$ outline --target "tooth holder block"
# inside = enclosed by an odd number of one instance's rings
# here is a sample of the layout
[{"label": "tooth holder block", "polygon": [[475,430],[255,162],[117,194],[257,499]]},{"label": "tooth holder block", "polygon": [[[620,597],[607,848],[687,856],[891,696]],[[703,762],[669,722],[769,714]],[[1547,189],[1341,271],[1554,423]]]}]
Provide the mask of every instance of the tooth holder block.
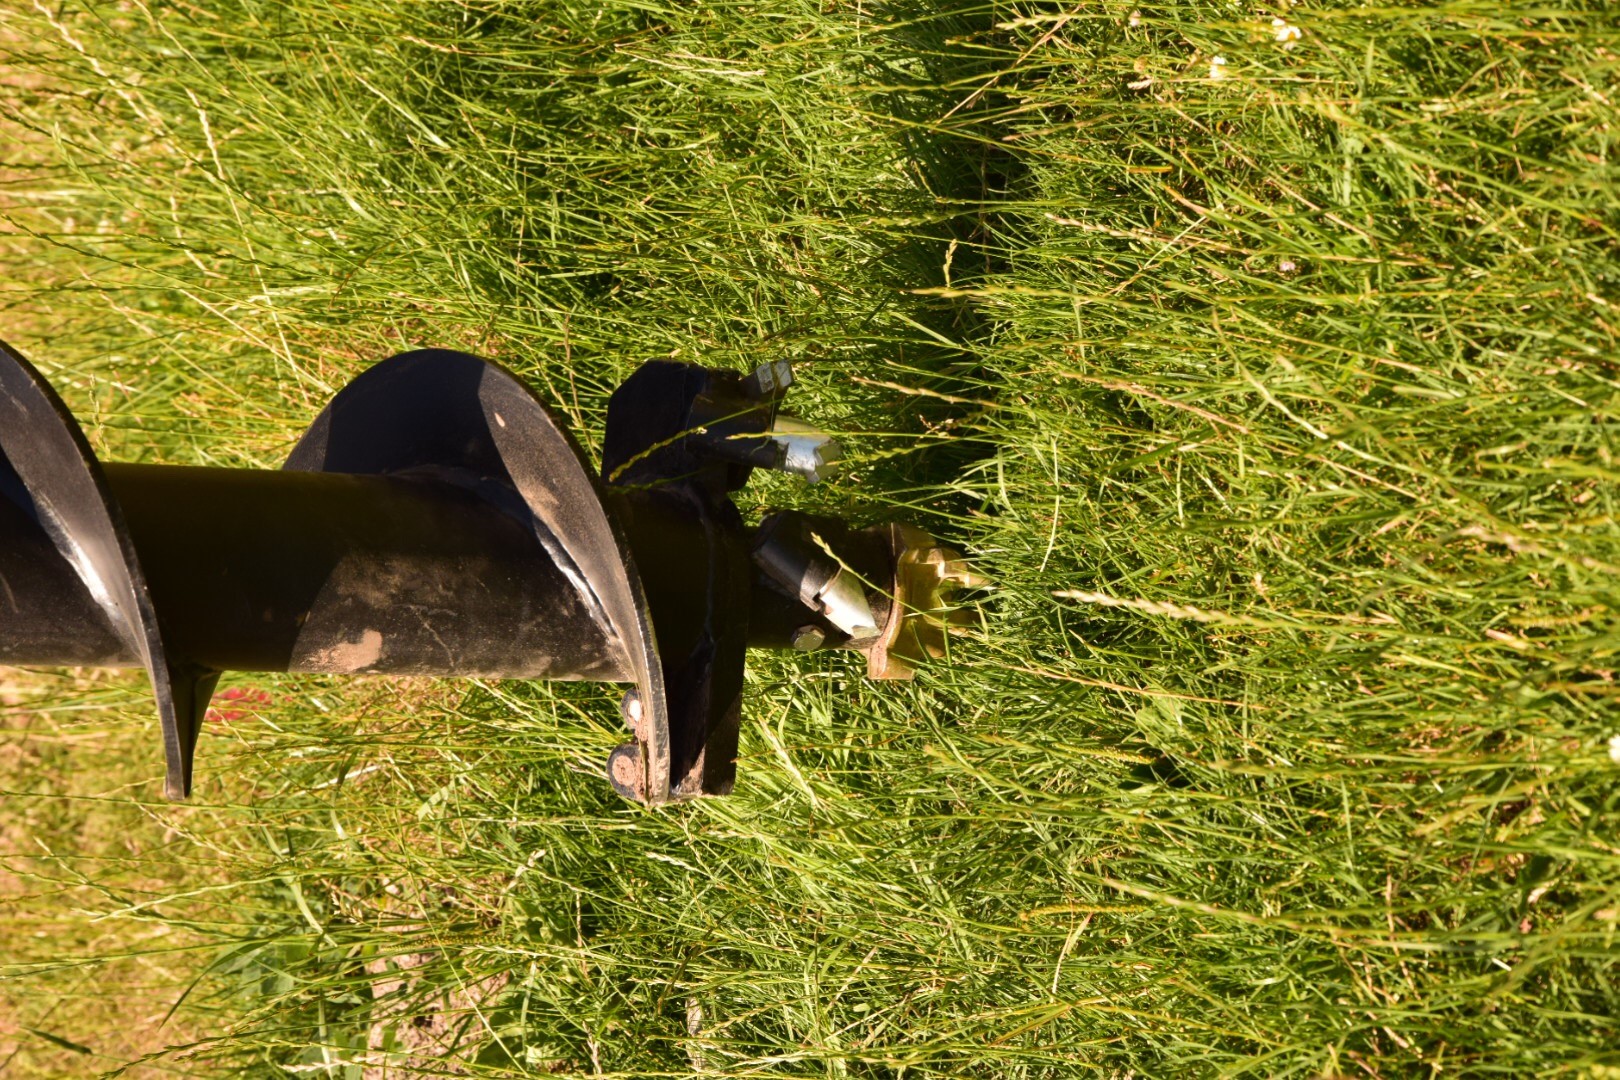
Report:
[{"label": "tooth holder block", "polygon": [[[837,452],[830,439],[776,412],[792,372],[780,361],[746,376],[670,362],[646,363],[612,394],[600,478],[592,475],[578,446],[524,384],[499,366],[468,354],[428,349],[398,355],[363,372],[328,404],[279,471],[100,463],[58,395],[28,362],[0,342],[0,665],[142,667],[149,673],[162,722],[169,798],[189,796],[195,743],[214,687],[224,670],[578,679],[631,683],[622,711],[634,737],[609,757],[607,776],[619,794],[651,806],[732,788],[746,648],[860,647],[876,677],[907,677],[914,661],[943,652],[942,588],[973,582],[956,555],[907,525],[855,530],[841,522],[783,511],[750,530],[729,498],[755,467],[785,468],[814,479]],[[915,565],[947,568],[918,577]]]}]

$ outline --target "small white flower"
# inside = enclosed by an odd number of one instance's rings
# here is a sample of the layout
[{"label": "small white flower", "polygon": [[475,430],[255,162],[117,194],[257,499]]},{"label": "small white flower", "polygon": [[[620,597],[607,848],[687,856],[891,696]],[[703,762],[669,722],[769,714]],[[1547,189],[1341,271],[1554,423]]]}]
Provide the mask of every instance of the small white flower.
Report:
[{"label": "small white flower", "polygon": [[1226,68],[1227,62],[1223,56],[1215,56],[1210,59],[1209,80],[1218,80],[1223,79],[1226,75]]},{"label": "small white flower", "polygon": [[1140,11],[1132,11],[1128,18],[1128,26],[1132,28],[1137,28],[1141,26],[1142,18]]},{"label": "small white flower", "polygon": [[1608,745],[1609,754],[1612,760],[1620,765],[1620,733],[1610,738]]},{"label": "small white flower", "polygon": [[1297,270],[1297,265],[1292,259],[1282,259],[1278,265],[1278,270],[1285,274],[1292,273]]},{"label": "small white flower", "polygon": [[1287,49],[1291,48],[1303,37],[1300,28],[1289,23],[1284,18],[1274,17],[1271,22],[1275,40]]}]

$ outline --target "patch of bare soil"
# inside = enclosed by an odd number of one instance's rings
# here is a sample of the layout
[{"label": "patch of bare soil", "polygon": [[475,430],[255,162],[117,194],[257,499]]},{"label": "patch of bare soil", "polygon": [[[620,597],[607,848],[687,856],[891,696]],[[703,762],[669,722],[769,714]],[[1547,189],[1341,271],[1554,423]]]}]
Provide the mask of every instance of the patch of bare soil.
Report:
[{"label": "patch of bare soil", "polygon": [[438,1075],[468,1075],[459,1059],[469,1041],[464,1037],[469,1021],[476,1026],[478,1016],[497,998],[510,980],[504,971],[424,1000],[412,993],[415,982],[410,972],[433,961],[433,953],[416,953],[369,961],[366,971],[379,978],[372,986],[376,996],[368,1042],[373,1063],[363,1069],[364,1080],[392,1080],[431,1073]]}]

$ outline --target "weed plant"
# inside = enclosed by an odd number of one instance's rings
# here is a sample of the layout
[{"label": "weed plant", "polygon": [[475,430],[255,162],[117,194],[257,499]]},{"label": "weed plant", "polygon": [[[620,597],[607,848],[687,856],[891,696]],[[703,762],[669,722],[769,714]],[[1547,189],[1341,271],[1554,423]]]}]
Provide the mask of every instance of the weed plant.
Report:
[{"label": "weed plant", "polygon": [[[816,488],[756,479],[747,513],[790,504],[865,521],[910,520],[963,547],[994,581],[949,657],[908,683],[868,684],[854,654],[752,656],[736,795],[651,812],[618,800],[599,777],[618,718],[613,687],[229,677],[203,741],[193,802],[162,804],[157,728],[138,677],[8,682],[28,738],[128,749],[21,773],[4,799],[8,867],[31,890],[13,925],[129,927],[0,953],[20,1069],[295,1075],[859,1076],[872,1077],[1620,1075],[1620,760],[1617,495],[1620,20],[1606,3],[877,3],[830,0],[391,3],[233,0],[6,3],[6,120],[50,152],[5,177],[4,333],[62,386],[101,450],[118,459],[272,467],[341,383],[388,353],[430,344],[480,351],[521,373],[593,442],[612,386],[641,362],[663,356],[734,368],[791,359],[794,411],[846,434],[848,468]],[[74,1004],[159,928],[177,942],[129,1025],[170,1033],[147,1054]],[[73,845],[75,804],[123,823],[118,859]]]}]

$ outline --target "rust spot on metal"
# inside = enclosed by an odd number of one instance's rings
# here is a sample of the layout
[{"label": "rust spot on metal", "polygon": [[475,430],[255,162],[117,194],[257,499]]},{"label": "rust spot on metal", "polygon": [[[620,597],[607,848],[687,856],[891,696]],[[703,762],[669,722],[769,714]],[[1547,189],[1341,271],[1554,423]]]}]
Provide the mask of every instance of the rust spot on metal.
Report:
[{"label": "rust spot on metal", "polygon": [[344,642],[317,651],[312,658],[311,666],[317,670],[335,673],[348,673],[362,671],[375,665],[381,657],[384,639],[381,631],[369,629],[363,632],[359,640],[354,642]]}]

